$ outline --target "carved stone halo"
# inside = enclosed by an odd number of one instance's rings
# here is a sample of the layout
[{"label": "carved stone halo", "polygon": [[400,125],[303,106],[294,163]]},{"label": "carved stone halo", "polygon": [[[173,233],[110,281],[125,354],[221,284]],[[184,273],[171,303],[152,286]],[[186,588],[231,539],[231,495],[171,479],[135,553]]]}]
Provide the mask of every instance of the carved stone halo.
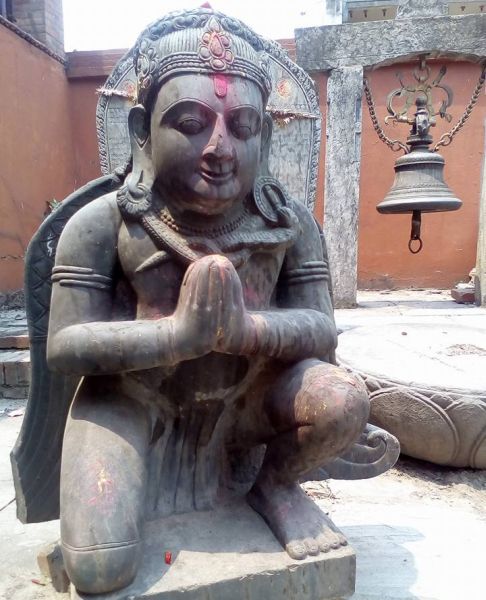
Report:
[{"label": "carved stone halo", "polygon": [[231,38],[223,29],[217,19],[213,17],[208,22],[206,31],[203,34],[199,49],[199,56],[204,62],[209,62],[212,68],[217,71],[222,71],[228,68],[234,61],[234,55],[231,49]]}]

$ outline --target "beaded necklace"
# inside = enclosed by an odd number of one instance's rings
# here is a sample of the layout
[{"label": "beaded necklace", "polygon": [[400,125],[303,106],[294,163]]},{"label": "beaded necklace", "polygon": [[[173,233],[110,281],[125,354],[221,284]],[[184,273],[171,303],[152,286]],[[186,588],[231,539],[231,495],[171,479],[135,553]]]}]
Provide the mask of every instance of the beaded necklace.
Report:
[{"label": "beaded necklace", "polygon": [[166,207],[165,207],[159,211],[158,215],[164,224],[174,231],[182,235],[193,236],[202,236],[210,238],[216,238],[231,233],[237,229],[249,214],[246,206],[243,206],[241,212],[232,220],[217,226],[207,227],[198,227],[179,222],[172,216]]}]

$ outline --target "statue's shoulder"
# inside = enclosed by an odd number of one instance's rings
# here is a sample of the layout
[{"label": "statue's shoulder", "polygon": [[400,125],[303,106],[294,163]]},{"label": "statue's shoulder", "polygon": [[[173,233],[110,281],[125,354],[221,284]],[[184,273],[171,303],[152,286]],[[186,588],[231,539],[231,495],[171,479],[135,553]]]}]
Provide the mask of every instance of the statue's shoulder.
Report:
[{"label": "statue's shoulder", "polygon": [[99,241],[105,238],[110,238],[114,235],[117,235],[122,221],[121,215],[117,205],[116,192],[111,192],[93,200],[84,206],[73,215],[67,223],[62,233],[60,243],[67,238],[83,238],[80,240],[86,242],[88,238]]},{"label": "statue's shoulder", "polygon": [[66,227],[74,228],[87,225],[91,225],[98,228],[103,228],[108,227],[113,223],[120,225],[122,219],[117,205],[116,192],[114,191],[103,195],[91,201],[76,212],[69,220]]},{"label": "statue's shoulder", "polygon": [[[287,250],[286,257],[286,268],[299,268],[306,263],[324,262],[327,270],[327,250],[323,232],[313,213],[301,202],[294,200],[289,200],[287,206],[293,214],[293,219],[298,222],[298,228],[299,232],[293,245]],[[318,265],[319,268],[324,265]]]},{"label": "statue's shoulder", "polygon": [[70,217],[61,234],[56,254],[56,262],[69,262],[65,264],[75,263],[80,256],[87,259],[92,255],[110,254],[116,250],[118,235],[122,220],[116,199],[116,192],[110,192],[93,200],[81,208]]},{"label": "statue's shoulder", "polygon": [[293,212],[299,221],[300,229],[300,237],[319,236],[320,234],[319,228],[316,220],[313,214],[304,203],[295,199],[293,199],[288,201],[288,206]]}]

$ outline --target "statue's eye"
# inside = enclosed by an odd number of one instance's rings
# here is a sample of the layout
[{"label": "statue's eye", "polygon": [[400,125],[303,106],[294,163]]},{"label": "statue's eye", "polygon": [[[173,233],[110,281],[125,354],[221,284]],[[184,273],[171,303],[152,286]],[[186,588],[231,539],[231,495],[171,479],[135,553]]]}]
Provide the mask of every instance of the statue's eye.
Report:
[{"label": "statue's eye", "polygon": [[260,123],[261,121],[259,115],[254,111],[249,111],[245,110],[233,116],[230,124],[231,132],[237,139],[246,140],[258,134],[260,130]]},{"label": "statue's eye", "polygon": [[233,135],[239,139],[246,140],[250,138],[253,134],[251,126],[247,124],[240,123],[239,121],[235,120],[232,124],[231,128]]},{"label": "statue's eye", "polygon": [[176,126],[179,131],[187,135],[195,135],[201,132],[205,127],[205,123],[201,120],[197,118],[193,117],[186,117],[178,120]]}]

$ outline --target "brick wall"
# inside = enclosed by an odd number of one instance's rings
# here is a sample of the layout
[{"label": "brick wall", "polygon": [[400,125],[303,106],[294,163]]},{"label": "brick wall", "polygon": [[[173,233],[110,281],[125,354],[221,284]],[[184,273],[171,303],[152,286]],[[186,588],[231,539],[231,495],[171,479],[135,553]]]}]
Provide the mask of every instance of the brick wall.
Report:
[{"label": "brick wall", "polygon": [[60,56],[64,56],[64,32],[63,23],[62,0],[12,0],[12,13],[16,25],[44,44],[51,50]]}]

